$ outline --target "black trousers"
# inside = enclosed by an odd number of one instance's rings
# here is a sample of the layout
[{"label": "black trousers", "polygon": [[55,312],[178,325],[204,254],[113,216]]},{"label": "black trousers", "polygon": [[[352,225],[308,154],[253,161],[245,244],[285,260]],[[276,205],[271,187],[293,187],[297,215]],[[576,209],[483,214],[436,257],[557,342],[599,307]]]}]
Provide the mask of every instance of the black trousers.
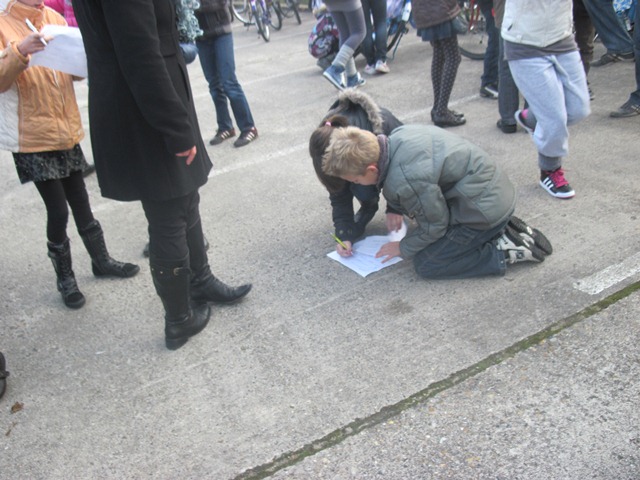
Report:
[{"label": "black trousers", "polygon": [[191,270],[198,271],[207,261],[199,209],[200,196],[197,190],[188,195],[170,200],[160,201],[143,200],[142,204],[148,223],[150,257],[154,258],[160,261],[171,262],[179,261],[189,256]]}]

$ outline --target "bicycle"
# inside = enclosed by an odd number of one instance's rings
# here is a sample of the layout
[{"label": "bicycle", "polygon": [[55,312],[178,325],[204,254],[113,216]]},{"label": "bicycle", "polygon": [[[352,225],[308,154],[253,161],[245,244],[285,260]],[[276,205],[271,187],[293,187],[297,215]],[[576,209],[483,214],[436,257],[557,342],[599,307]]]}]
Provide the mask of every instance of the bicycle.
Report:
[{"label": "bicycle", "polygon": [[281,5],[280,1],[276,0],[275,4],[281,13],[284,18],[290,18],[295,16],[298,24],[301,24],[301,19],[298,8],[297,4],[298,0],[284,0],[284,5]]},{"label": "bicycle", "polygon": [[270,39],[270,26],[276,30],[280,30],[282,26],[282,15],[280,11],[275,5],[272,0],[234,0],[232,3],[232,11],[234,16],[246,26],[256,25],[259,33],[267,43]]},{"label": "bicycle", "polygon": [[390,5],[387,14],[387,36],[388,42],[387,47],[387,51],[390,52],[389,58],[393,60],[402,37],[409,32],[409,25],[413,25],[415,28],[411,12],[411,0],[402,0]]},{"label": "bicycle", "polygon": [[486,52],[488,37],[486,30],[486,20],[475,0],[460,0],[459,3],[462,10],[458,17],[467,27],[466,32],[458,35],[458,42],[460,53],[466,57],[475,60],[483,60]]}]

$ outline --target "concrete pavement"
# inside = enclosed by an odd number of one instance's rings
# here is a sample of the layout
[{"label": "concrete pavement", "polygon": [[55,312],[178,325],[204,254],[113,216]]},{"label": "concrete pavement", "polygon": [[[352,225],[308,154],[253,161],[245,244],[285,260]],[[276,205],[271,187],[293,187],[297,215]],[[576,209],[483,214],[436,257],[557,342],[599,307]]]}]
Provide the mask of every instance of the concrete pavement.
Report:
[{"label": "concrete pavement", "polygon": [[[33,185],[19,185],[10,153],[0,152],[1,229],[0,344],[11,372],[7,393],[0,403],[0,479],[96,478],[489,479],[640,479],[640,425],[638,413],[640,245],[638,161],[640,118],[609,119],[608,112],[623,103],[634,86],[632,63],[591,69],[590,80],[596,96],[589,119],[572,128],[566,174],[578,195],[571,201],[554,200],[537,185],[536,152],[527,134],[503,135],[496,127],[497,103],[478,96],[481,63],[463,59],[453,94],[453,108],[464,112],[469,122],[454,131],[479,144],[504,165],[518,189],[518,214],[547,234],[556,250],[542,265],[517,265],[500,278],[436,282],[419,280],[408,260],[363,279],[325,256],[334,248],[328,196],[315,177],[307,151],[308,138],[337,94],[322,76],[305,44],[313,22],[307,11],[300,27],[290,20],[265,44],[253,30],[234,29],[238,75],[250,102],[260,135],[257,142],[237,150],[228,142],[208,149],[216,166],[208,184],[201,190],[203,226],[211,245],[210,258],[215,273],[228,283],[254,282],[253,292],[239,305],[215,308],[209,327],[175,353],[164,349],[162,310],[141,252],[146,239],[146,226],[140,205],[102,199],[95,176],[87,179],[94,213],[103,225],[111,253],[118,259],[139,262],[142,272],[131,280],[95,279],[72,221],[69,228],[76,275],[88,304],[74,312],[62,306],[46,251],[44,207]],[[388,75],[369,78],[364,90],[406,122],[428,122],[432,98],[429,71],[432,50],[411,32],[401,43]],[[215,113],[198,62],[189,66],[202,132],[206,140],[215,133]],[[383,217],[379,213],[368,230],[371,235],[384,232]],[[86,113],[86,82],[77,86],[80,108]],[[90,158],[89,139],[82,144]]]}]

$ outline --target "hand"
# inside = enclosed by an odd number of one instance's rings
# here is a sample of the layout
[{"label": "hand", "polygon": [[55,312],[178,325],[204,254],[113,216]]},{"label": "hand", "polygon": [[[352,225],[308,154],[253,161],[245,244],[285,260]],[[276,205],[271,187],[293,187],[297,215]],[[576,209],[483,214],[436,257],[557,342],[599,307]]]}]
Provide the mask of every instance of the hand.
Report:
[{"label": "hand", "polygon": [[385,222],[388,232],[393,232],[397,231],[401,229],[403,224],[403,215],[394,213],[387,213],[385,218]]},{"label": "hand", "polygon": [[352,243],[349,241],[343,241],[343,242],[347,247],[347,249],[346,249],[337,243],[336,250],[337,252],[340,256],[345,257],[349,257],[353,255],[352,247]]},{"label": "hand", "polygon": [[390,260],[395,257],[400,257],[400,242],[395,241],[393,242],[389,242],[383,245],[377,253],[375,258],[386,257],[381,261],[384,263]]},{"label": "hand", "polygon": [[47,47],[42,43],[41,39],[44,39],[46,41],[51,40],[51,37],[44,38],[46,37],[39,33],[31,33],[20,42],[17,46],[18,51],[25,57],[34,53],[44,50]]},{"label": "hand", "polygon": [[180,158],[186,157],[186,166],[190,165],[193,161],[197,152],[197,149],[195,145],[190,149],[186,151],[176,154],[177,157],[182,157]]}]

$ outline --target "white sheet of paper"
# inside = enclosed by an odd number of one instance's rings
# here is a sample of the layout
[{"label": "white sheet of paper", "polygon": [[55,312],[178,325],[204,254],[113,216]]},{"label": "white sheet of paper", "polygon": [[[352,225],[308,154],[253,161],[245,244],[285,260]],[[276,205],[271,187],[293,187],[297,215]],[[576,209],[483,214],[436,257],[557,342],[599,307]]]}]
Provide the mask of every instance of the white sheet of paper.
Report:
[{"label": "white sheet of paper", "polygon": [[406,235],[407,227],[404,221],[402,228],[396,232],[392,232],[385,236],[370,236],[353,244],[353,248],[354,254],[350,257],[341,257],[335,250],[326,255],[335,260],[364,277],[372,273],[402,261],[402,257],[396,257],[383,264],[381,258],[375,258],[375,255],[383,245],[391,241],[399,241]]},{"label": "white sheet of paper", "polygon": [[83,41],[80,32],[78,28],[58,25],[45,25],[41,31],[44,35],[53,37],[43,51],[32,54],[30,62],[30,66],[42,66],[74,75],[83,78],[87,76],[87,64]]}]

